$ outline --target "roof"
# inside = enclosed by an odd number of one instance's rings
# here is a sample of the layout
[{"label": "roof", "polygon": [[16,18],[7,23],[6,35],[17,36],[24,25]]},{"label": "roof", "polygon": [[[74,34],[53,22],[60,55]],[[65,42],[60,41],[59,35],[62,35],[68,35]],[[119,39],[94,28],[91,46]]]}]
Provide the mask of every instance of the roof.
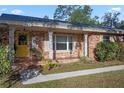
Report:
[{"label": "roof", "polygon": [[[69,23],[70,24],[70,23],[70,22],[66,21],[62,21],[58,20],[48,19],[36,17],[26,16],[21,15],[9,14],[4,14],[4,13],[0,16],[0,20],[8,20],[17,21],[30,22],[55,22],[55,23],[59,22],[67,24]],[[78,23],[72,23],[71,24],[74,24],[72,25],[79,26],[87,26],[89,25]]]},{"label": "roof", "polygon": [[37,17],[25,16],[21,15],[7,14],[2,14],[0,17],[0,21],[5,22],[5,20],[8,24],[8,22],[13,23],[11,22],[15,23],[13,22],[19,23],[20,22],[24,24],[25,23],[26,24],[30,24],[28,23],[32,24],[35,23],[33,24],[38,24],[38,27],[40,25],[44,25],[45,24],[46,25],[47,23],[47,26],[53,24],[53,25],[57,25],[59,28],[60,26],[64,28],[65,27],[67,27],[67,29],[77,28],[81,30],[85,28],[86,29],[87,27],[88,30],[91,29],[95,31],[98,30],[114,31],[124,32],[124,30],[120,29],[114,29],[103,27],[94,26],[90,26],[85,24],[77,23],[72,23],[65,21],[56,20],[50,19],[41,18]]}]

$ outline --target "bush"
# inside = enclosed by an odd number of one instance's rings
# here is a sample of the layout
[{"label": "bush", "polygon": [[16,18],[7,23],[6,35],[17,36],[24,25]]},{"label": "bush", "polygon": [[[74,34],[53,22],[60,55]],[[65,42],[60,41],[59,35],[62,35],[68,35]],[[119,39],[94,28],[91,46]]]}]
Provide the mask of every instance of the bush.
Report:
[{"label": "bush", "polygon": [[119,48],[117,43],[115,42],[101,42],[97,44],[95,51],[96,59],[101,62],[113,60],[117,57],[118,52]]},{"label": "bush", "polygon": [[59,64],[54,62],[50,59],[47,59],[45,62],[46,66],[45,64],[44,69],[50,70],[59,66],[61,65]]},{"label": "bush", "polygon": [[9,50],[8,47],[9,46],[3,46],[5,47],[0,46],[0,75],[6,74],[10,72],[11,70],[11,63],[8,58],[9,51],[7,50]]},{"label": "bush", "polygon": [[108,60],[112,60],[116,59],[116,58],[118,54],[119,47],[117,43],[115,42],[109,42],[106,46],[107,50],[106,57],[107,62]]},{"label": "bush", "polygon": [[59,66],[59,64],[55,63],[49,63],[48,66],[48,70],[50,70]]},{"label": "bush", "polygon": [[124,42],[122,43],[117,44],[119,45],[119,46],[118,59],[119,60],[124,62]]}]

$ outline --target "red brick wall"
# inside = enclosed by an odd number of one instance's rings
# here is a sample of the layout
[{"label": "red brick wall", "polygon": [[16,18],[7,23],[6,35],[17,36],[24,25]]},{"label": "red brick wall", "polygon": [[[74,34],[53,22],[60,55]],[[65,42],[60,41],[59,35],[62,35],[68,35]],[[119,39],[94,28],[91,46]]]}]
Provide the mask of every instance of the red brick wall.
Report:
[{"label": "red brick wall", "polygon": [[[68,51],[56,51],[52,52],[55,54],[53,54],[55,59],[64,59],[62,60],[66,59],[70,59],[72,60],[74,58],[78,58],[82,56],[83,56],[84,52],[83,47],[84,49],[84,45],[83,45],[84,43],[83,34],[68,34],[68,35],[72,35],[74,36],[74,40],[75,44],[74,49],[72,52]],[[44,36],[48,34],[46,31],[45,33],[43,32],[33,31],[35,32],[31,32],[30,35],[30,49],[31,47],[31,37],[33,36],[37,36],[38,46],[38,50],[42,52],[44,57],[47,59],[48,59],[49,55],[49,50],[47,49],[49,45],[48,46],[48,41],[46,45],[44,42],[49,40],[44,38],[47,36]],[[97,43],[98,43],[100,42],[103,35],[102,34],[94,33],[90,33],[92,34],[88,34],[88,56],[93,60],[95,60],[94,50],[96,47]],[[60,34],[65,34],[67,35],[67,33],[57,33]],[[57,34],[55,33],[54,33],[52,34]]]},{"label": "red brick wall", "polygon": [[0,44],[4,45],[8,45],[9,43],[9,35],[8,31],[4,31],[0,30]]},{"label": "red brick wall", "polygon": [[89,37],[88,42],[89,42],[88,49],[88,53],[90,58],[94,60],[95,60],[94,50],[95,50],[97,43],[99,43],[101,39],[101,35],[100,34],[94,35],[96,34],[93,34],[89,35],[88,39]]},{"label": "red brick wall", "polygon": [[[80,58],[78,57],[82,56],[83,52],[82,48],[83,44],[83,38],[82,40],[83,36],[80,34],[72,34],[73,35],[75,44],[74,49],[71,53],[71,51],[53,51],[54,60],[55,59],[65,59],[76,58]],[[38,45],[39,47],[39,49],[43,50],[41,51],[43,54],[44,58],[48,59],[49,55],[49,53],[48,49],[45,49],[45,47],[48,48],[48,44],[47,46],[44,45],[45,39],[45,34],[37,32],[31,32],[35,34],[32,36],[37,36],[39,41]],[[65,35],[67,35],[64,33],[60,33]],[[66,34],[68,35],[70,35],[70,34]],[[31,40],[30,41],[31,43]]]}]

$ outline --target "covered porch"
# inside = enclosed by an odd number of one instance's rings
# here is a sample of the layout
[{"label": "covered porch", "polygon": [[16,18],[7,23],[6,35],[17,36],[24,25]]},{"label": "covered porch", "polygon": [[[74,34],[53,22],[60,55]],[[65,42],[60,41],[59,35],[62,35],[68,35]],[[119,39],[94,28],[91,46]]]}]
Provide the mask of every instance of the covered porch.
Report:
[{"label": "covered porch", "polygon": [[[0,31],[2,33],[7,32],[6,35],[7,43],[9,44],[11,52],[15,53],[14,57],[11,56],[13,55],[9,55],[9,58],[13,64],[14,65],[19,67],[20,68],[25,68],[35,65],[35,66],[43,64],[42,58],[43,59],[49,59],[53,60],[58,61],[61,63],[66,63],[78,60],[81,56],[87,56],[88,54],[88,34],[86,33],[82,33],[82,31],[78,31],[65,29],[61,29],[44,27],[32,26],[14,25],[10,25],[4,24],[4,28],[1,24]],[[37,51],[37,55],[36,53]]]}]

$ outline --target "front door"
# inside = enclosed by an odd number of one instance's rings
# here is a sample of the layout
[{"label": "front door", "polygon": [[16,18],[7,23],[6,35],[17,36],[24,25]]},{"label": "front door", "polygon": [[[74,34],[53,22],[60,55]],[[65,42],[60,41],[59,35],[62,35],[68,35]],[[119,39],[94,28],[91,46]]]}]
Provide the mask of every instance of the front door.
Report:
[{"label": "front door", "polygon": [[29,57],[29,33],[27,32],[16,32],[16,47],[15,45],[16,53],[16,57]]}]

